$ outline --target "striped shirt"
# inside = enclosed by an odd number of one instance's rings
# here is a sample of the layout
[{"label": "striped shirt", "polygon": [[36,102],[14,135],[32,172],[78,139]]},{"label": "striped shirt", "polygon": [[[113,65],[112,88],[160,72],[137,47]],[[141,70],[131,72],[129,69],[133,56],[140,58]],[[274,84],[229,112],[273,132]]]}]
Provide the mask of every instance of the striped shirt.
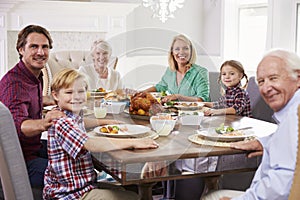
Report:
[{"label": "striped shirt", "polygon": [[247,91],[244,90],[237,86],[238,87],[226,88],[225,93],[218,101],[214,102],[213,103],[213,108],[218,109],[231,107],[235,109],[237,115],[252,117],[250,103],[250,99],[248,94]]},{"label": "striped shirt", "polygon": [[82,116],[75,115],[71,112],[65,111],[66,116],[55,121],[53,125],[48,130],[48,157],[49,159],[48,166],[45,172],[43,198],[46,199],[78,199],[86,193],[94,188],[93,183],[95,179],[94,167],[92,161],[91,153],[84,148],[84,143],[87,141],[88,137],[85,130]]}]

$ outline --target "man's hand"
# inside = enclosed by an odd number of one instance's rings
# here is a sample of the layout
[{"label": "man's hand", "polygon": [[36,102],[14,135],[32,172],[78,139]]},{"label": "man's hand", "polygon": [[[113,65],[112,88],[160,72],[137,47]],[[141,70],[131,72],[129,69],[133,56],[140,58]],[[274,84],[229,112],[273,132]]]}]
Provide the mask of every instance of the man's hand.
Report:
[{"label": "man's hand", "polygon": [[45,128],[46,131],[53,123],[52,121],[55,119],[62,118],[60,117],[64,117],[66,116],[65,113],[57,109],[52,109],[52,110],[47,112],[44,119],[44,124],[43,124]]},{"label": "man's hand", "polygon": [[25,135],[29,137],[34,136],[41,133],[41,132],[45,131],[53,124],[53,120],[56,119],[60,118],[65,116],[65,115],[62,111],[55,109],[52,110],[47,112],[44,118],[42,119],[34,119],[24,120],[21,125],[21,130],[23,133]]},{"label": "man's hand", "polygon": [[263,153],[263,147],[261,143],[257,140],[252,140],[250,141],[243,141],[232,143],[230,145],[231,148],[237,149],[251,151],[255,151],[248,154],[248,158],[249,158],[257,156],[261,156]]}]

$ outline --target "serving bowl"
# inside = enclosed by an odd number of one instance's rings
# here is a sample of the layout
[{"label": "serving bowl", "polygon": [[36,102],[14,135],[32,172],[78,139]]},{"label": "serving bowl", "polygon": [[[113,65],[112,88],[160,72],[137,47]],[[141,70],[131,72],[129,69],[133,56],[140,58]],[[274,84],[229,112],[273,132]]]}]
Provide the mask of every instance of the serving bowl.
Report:
[{"label": "serving bowl", "polygon": [[160,136],[168,136],[174,128],[177,120],[172,118],[170,114],[170,117],[166,118],[164,118],[160,116],[152,116],[150,119],[150,123],[152,127],[153,130],[157,132]]},{"label": "serving bowl", "polygon": [[191,111],[179,111],[180,120],[182,125],[200,125],[201,122],[204,116],[204,113],[203,112]]},{"label": "serving bowl", "polygon": [[115,114],[119,114],[123,112],[124,112],[124,110],[126,106],[127,103],[125,102],[112,101],[108,101],[106,102],[107,106],[107,113]]}]

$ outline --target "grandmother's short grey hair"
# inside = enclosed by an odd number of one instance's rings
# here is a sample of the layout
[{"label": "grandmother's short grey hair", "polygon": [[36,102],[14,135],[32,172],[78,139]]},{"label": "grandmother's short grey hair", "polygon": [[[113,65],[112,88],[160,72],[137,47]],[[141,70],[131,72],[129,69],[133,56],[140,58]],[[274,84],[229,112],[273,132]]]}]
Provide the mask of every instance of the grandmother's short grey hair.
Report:
[{"label": "grandmother's short grey hair", "polygon": [[110,44],[104,40],[103,39],[99,39],[99,40],[94,41],[91,47],[91,52],[92,56],[93,56],[97,49],[102,49],[104,51],[108,52],[109,56],[112,54],[112,48]]}]

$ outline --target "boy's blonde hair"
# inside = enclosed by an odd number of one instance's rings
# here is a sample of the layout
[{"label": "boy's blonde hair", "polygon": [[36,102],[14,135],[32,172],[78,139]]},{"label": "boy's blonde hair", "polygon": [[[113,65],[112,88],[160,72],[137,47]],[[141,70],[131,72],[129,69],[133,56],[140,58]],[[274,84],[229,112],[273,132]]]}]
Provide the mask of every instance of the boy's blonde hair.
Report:
[{"label": "boy's blonde hair", "polygon": [[172,71],[174,71],[178,70],[178,65],[173,55],[173,51],[174,43],[178,40],[179,40],[183,41],[189,45],[191,53],[190,54],[190,58],[186,66],[190,66],[196,62],[196,54],[197,54],[195,49],[191,41],[185,36],[181,34],[174,37],[171,45],[170,50],[168,54],[168,58],[169,66]]},{"label": "boy's blonde hair", "polygon": [[87,90],[88,88],[87,81],[85,75],[82,74],[77,71],[78,70],[72,69],[64,69],[55,74],[51,86],[51,91],[53,91],[57,92],[62,88],[67,88],[71,86],[75,81],[76,80],[80,78],[83,78],[86,85],[85,89]]}]

